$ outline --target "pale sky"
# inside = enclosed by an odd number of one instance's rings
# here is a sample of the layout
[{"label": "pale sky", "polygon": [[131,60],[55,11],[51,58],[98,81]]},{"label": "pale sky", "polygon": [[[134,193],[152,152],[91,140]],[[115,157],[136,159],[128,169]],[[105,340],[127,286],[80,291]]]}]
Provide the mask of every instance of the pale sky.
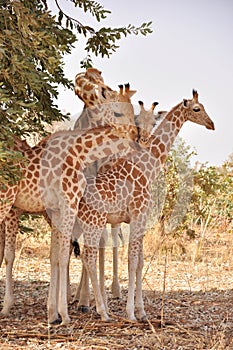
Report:
[{"label": "pale sky", "polygon": [[[85,24],[94,26],[119,27],[131,24],[138,26],[144,22],[152,20],[153,33],[145,37],[141,35],[135,36],[133,35],[119,41],[120,49],[108,59],[104,59],[93,57],[94,66],[102,71],[105,82],[113,89],[117,89],[118,84],[130,82],[131,88],[138,91],[132,98],[132,104],[137,105],[138,100],[142,100],[148,109],[153,101],[159,101],[158,110],[169,110],[185,98],[191,98],[193,88],[198,89],[199,99],[204,105],[207,112],[214,122],[216,130],[212,131],[188,121],[183,127],[179,135],[199,154],[193,160],[220,166],[233,151],[233,114],[232,110],[233,92],[233,0],[143,0],[137,0],[99,1],[105,8],[112,11],[108,18],[100,23],[95,23],[90,16],[78,9],[74,9],[69,0],[58,0],[59,4],[65,11]],[[73,80],[76,74],[81,71],[80,64],[81,59],[85,56],[83,40],[79,40],[71,55],[67,56],[65,60],[65,72],[67,77]],[[81,112],[83,105],[72,91],[59,89],[59,98],[57,102],[59,107],[72,115]],[[50,5],[55,0],[49,0]]]}]

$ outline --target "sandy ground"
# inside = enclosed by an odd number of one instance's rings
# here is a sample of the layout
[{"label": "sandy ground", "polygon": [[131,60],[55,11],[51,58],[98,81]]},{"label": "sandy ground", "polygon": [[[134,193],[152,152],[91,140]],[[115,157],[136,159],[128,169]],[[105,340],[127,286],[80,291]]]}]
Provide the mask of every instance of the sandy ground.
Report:
[{"label": "sandy ground", "polygon": [[[111,249],[107,253],[107,266],[105,274],[109,300],[110,314],[112,319],[111,323],[102,322],[97,315],[93,306],[89,314],[82,314],[78,311],[76,302],[69,306],[69,311],[72,321],[69,326],[48,327],[46,305],[50,270],[49,261],[49,239],[40,241],[20,235],[18,240],[14,276],[15,305],[9,316],[0,318],[0,349],[35,349],[39,350],[50,349],[97,349],[101,350],[128,349],[147,349],[186,350],[190,349],[227,350],[233,349],[233,261],[229,257],[229,243],[232,238],[223,239],[211,238],[211,245],[207,241],[202,249],[201,259],[194,262],[189,258],[175,256],[161,252],[155,255],[148,250],[148,243],[146,248],[143,287],[143,292],[148,321],[144,323],[127,321],[125,309],[127,294],[127,247],[120,248],[120,281],[122,289],[122,297],[119,301],[112,298],[110,291],[112,269],[111,256]],[[80,277],[81,265],[80,260],[73,257],[71,263],[71,287],[74,294]],[[3,299],[5,276],[5,264],[0,271],[0,298]]]}]

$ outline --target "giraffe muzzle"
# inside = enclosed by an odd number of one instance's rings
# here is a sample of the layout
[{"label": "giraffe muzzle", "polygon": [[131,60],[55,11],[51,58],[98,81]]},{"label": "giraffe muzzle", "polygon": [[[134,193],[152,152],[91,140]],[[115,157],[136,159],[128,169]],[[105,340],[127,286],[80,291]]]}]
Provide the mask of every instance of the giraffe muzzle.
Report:
[{"label": "giraffe muzzle", "polygon": [[210,130],[215,130],[215,126],[213,122],[211,120],[207,126],[206,124],[206,128]]}]

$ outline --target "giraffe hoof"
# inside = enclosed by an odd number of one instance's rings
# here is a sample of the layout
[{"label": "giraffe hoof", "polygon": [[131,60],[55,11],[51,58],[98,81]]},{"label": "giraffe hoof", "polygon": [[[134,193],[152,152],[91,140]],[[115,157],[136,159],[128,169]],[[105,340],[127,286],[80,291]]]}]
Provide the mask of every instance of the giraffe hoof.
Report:
[{"label": "giraffe hoof", "polygon": [[109,317],[103,316],[105,317],[101,317],[101,321],[110,323],[110,322],[114,321]]},{"label": "giraffe hoof", "polygon": [[51,326],[56,325],[60,325],[62,323],[62,319],[60,315],[58,315],[58,318],[51,322],[50,321],[50,325],[53,325]]},{"label": "giraffe hoof", "polygon": [[81,311],[83,313],[89,313],[90,312],[90,308],[89,307],[84,305],[80,305],[79,307],[78,305],[78,311]]},{"label": "giraffe hoof", "polygon": [[136,317],[132,317],[128,319],[133,322],[138,322],[137,318]]},{"label": "giraffe hoof", "polygon": [[141,317],[140,316],[139,321],[144,323],[147,322],[148,319],[146,315],[145,315]]}]

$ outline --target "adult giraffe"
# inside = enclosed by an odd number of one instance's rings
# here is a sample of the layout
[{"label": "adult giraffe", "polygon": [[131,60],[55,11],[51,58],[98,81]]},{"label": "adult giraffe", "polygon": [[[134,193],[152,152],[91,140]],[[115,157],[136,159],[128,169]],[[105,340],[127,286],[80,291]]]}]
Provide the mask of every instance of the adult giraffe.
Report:
[{"label": "adult giraffe", "polygon": [[[66,286],[66,271],[69,242],[75,216],[75,208],[78,209],[78,203],[84,190],[86,181],[83,172],[83,168],[96,160],[111,154],[123,151],[128,144],[129,147],[129,141],[120,138],[125,137],[135,140],[137,137],[137,131],[134,121],[133,111],[131,105],[124,103],[119,103],[121,98],[120,94],[111,90],[111,93],[107,94],[103,93],[104,104],[97,103],[90,112],[99,115],[109,126],[97,128],[81,134],[76,131],[70,132],[57,133],[48,138],[32,150],[27,150],[25,154],[29,162],[27,166],[24,170],[24,177],[13,190],[8,186],[7,191],[0,192],[1,203],[6,202],[5,199],[10,199],[11,206],[6,207],[0,209],[2,215],[1,220],[9,213],[10,208],[13,204],[17,207],[25,211],[32,212],[37,212],[48,208],[54,225],[59,227],[60,235],[60,249],[59,272],[60,276],[59,301],[54,303],[54,291],[52,283],[50,285],[49,297],[48,301],[49,321],[52,322],[58,318],[58,311],[61,315],[63,324],[69,323],[69,318],[67,309]],[[116,123],[116,118],[127,124]],[[71,220],[65,224],[63,217]],[[101,86],[98,90],[103,92],[105,87]],[[51,276],[51,282],[53,279],[53,270]]]}]

